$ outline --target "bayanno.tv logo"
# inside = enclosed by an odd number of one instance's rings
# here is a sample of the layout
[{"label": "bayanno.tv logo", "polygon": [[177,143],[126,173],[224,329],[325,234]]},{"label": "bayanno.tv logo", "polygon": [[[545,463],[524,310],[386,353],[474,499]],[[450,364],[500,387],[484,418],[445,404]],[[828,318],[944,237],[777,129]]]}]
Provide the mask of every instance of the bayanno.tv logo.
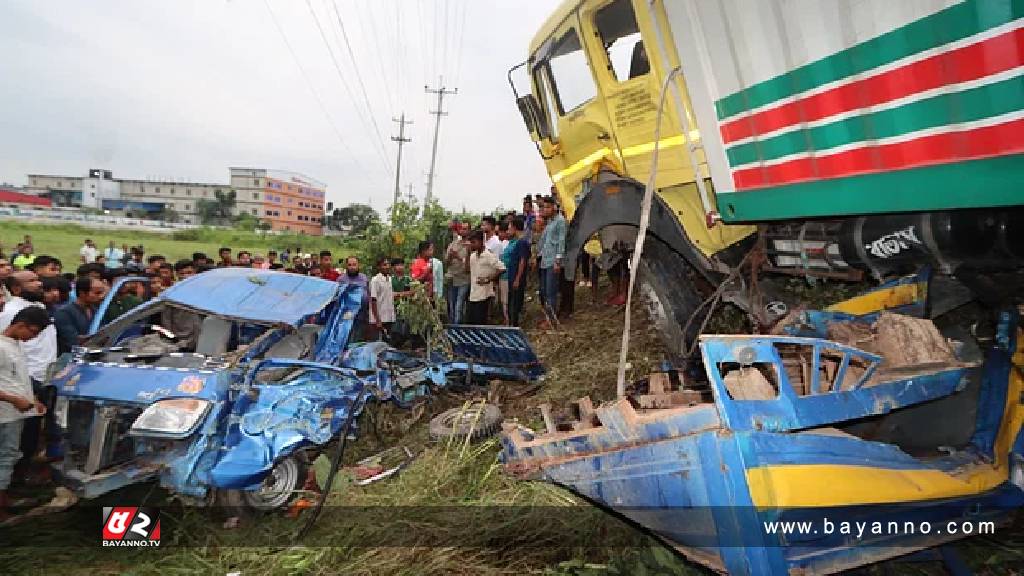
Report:
[{"label": "bayanno.tv logo", "polygon": [[103,507],[102,546],[140,547],[159,546],[161,542],[161,530],[159,514],[159,509],[150,507]]}]

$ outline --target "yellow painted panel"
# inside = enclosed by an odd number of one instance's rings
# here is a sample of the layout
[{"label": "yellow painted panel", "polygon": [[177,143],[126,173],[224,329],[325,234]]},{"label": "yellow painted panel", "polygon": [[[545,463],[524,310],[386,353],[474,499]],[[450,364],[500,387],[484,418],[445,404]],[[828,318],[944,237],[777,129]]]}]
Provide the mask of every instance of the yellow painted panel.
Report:
[{"label": "yellow painted panel", "polygon": [[1024,407],[1021,403],[1022,393],[1024,389],[1024,339],[1024,330],[1018,330],[1017,337],[1017,349],[1012,359],[1015,364],[1011,368],[1006,401],[1002,422],[994,446],[996,464],[1004,468],[1008,468],[1009,454],[1021,428],[1024,423]]},{"label": "yellow painted panel", "polygon": [[859,315],[867,314],[911,304],[916,301],[919,297],[923,297],[927,287],[927,283],[917,283],[897,286],[868,293],[834,304],[825,309],[828,311]]},{"label": "yellow painted panel", "polygon": [[699,193],[695,183],[662,189],[660,193],[662,198],[682,224],[689,238],[702,253],[709,256],[756,232],[756,226],[738,225],[726,225],[719,223],[709,229],[706,225],[705,215]]},{"label": "yellow painted panel", "polygon": [[974,495],[996,487],[1008,479],[1010,450],[1024,423],[1024,407],[1020,402],[1024,381],[1024,330],[1018,330],[1017,347],[1008,383],[1007,397],[1002,421],[994,445],[995,459],[994,466],[980,464],[955,475],[936,470],[898,470],[859,466],[837,465],[790,465],[757,467],[747,471],[746,476],[752,500],[755,506],[763,508],[818,507],[905,502]]},{"label": "yellow painted panel", "polygon": [[907,502],[972,495],[991,489],[1006,481],[1009,472],[1004,468],[979,467],[961,476],[954,476],[938,470],[895,470],[864,466],[807,464],[757,467],[747,471],[747,479],[753,504],[760,508],[820,507]]}]

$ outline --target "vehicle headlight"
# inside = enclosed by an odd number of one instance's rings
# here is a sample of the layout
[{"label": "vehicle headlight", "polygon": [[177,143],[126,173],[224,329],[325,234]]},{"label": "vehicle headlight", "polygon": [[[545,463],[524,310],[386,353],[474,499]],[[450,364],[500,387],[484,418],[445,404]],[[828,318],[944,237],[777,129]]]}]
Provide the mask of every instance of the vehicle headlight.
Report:
[{"label": "vehicle headlight", "polygon": [[141,436],[157,436],[173,438],[184,438],[194,432],[210,408],[210,401],[189,398],[179,398],[162,400],[148,406],[133,424],[130,430],[130,435]]},{"label": "vehicle headlight", "polygon": [[67,397],[58,397],[55,402],[53,410],[53,416],[57,425],[62,429],[66,430],[67,428],[68,411],[69,403]]}]

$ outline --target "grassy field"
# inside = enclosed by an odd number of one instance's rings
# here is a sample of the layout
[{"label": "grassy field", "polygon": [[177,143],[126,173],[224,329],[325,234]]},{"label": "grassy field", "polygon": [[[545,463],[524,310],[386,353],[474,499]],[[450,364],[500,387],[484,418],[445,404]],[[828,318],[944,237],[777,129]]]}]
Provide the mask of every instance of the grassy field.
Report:
[{"label": "grassy field", "polygon": [[352,243],[342,238],[289,235],[262,235],[251,232],[235,230],[207,229],[182,230],[171,233],[144,232],[125,229],[121,230],[88,228],[69,224],[48,224],[26,223],[15,220],[2,220],[0,224],[0,243],[5,254],[9,254],[26,234],[31,234],[37,255],[45,254],[55,256],[61,260],[66,271],[74,271],[80,262],[78,252],[85,238],[91,238],[101,250],[106,248],[109,241],[113,240],[119,249],[123,243],[132,246],[142,244],[147,255],[158,254],[166,256],[169,261],[190,257],[195,252],[202,252],[215,260],[220,247],[230,247],[236,254],[240,249],[265,255],[268,250],[275,249],[281,252],[286,246],[293,252],[297,245],[305,252],[315,253],[323,249],[331,250],[337,259],[354,253]]}]

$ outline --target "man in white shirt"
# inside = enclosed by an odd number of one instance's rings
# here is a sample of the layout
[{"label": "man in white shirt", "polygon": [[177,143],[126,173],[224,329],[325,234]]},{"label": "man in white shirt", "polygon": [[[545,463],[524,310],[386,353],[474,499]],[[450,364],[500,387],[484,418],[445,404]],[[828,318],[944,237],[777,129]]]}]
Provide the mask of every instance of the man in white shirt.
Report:
[{"label": "man in white shirt", "polygon": [[[33,391],[36,397],[44,398],[43,384],[48,366],[56,360],[58,353],[56,327],[50,323],[34,338],[20,343],[26,358],[28,373],[30,377]],[[17,314],[26,308],[38,308],[46,311],[41,280],[34,272],[22,271],[13,274],[8,278],[9,289],[13,296],[0,314],[0,331],[7,329],[12,323]],[[21,436],[20,451],[29,459],[38,451],[40,435],[40,418],[34,417],[25,421]],[[58,433],[55,423],[49,415],[47,422],[48,442],[54,442]]]},{"label": "man in white shirt", "polygon": [[379,259],[377,263],[378,272],[369,282],[370,302],[370,319],[371,331],[368,335],[368,341],[380,340],[382,336],[386,339],[396,319],[393,288],[390,276],[390,259],[385,257]]},{"label": "man in white shirt", "polygon": [[9,517],[8,507],[10,503],[7,492],[15,465],[21,459],[20,442],[23,419],[28,415],[38,415],[45,412],[45,408],[34,397],[26,359],[21,343],[36,338],[42,330],[50,324],[50,318],[44,309],[29,307],[15,315],[12,322],[0,335],[0,523]]},{"label": "man in white shirt", "polygon": [[98,252],[94,243],[91,239],[86,239],[79,251],[81,262],[86,264],[95,262]]},{"label": "man in white shirt", "polygon": [[506,267],[493,252],[484,249],[484,231],[474,231],[470,236],[470,255],[468,261],[468,266],[470,274],[470,291],[467,312],[467,324],[483,325],[487,324],[488,311],[495,295],[494,285]]},{"label": "man in white shirt", "polygon": [[[16,314],[27,307],[37,307],[44,310],[42,284],[39,278],[34,272],[26,271],[12,273],[7,281],[7,287],[12,296],[0,314],[0,332],[10,326]],[[32,379],[40,383],[45,379],[46,368],[57,358],[57,349],[56,330],[52,324],[47,326],[38,336],[21,344],[27,358],[29,374]]]},{"label": "man in white shirt", "polygon": [[12,296],[6,288],[6,278],[15,271],[9,260],[0,257],[0,309],[2,311],[3,303],[9,300]]},{"label": "man in white shirt", "polygon": [[484,245],[488,251],[492,252],[496,256],[500,257],[502,250],[501,240],[497,234],[497,224],[496,219],[490,216],[486,216],[482,219],[481,226],[484,236]]}]

